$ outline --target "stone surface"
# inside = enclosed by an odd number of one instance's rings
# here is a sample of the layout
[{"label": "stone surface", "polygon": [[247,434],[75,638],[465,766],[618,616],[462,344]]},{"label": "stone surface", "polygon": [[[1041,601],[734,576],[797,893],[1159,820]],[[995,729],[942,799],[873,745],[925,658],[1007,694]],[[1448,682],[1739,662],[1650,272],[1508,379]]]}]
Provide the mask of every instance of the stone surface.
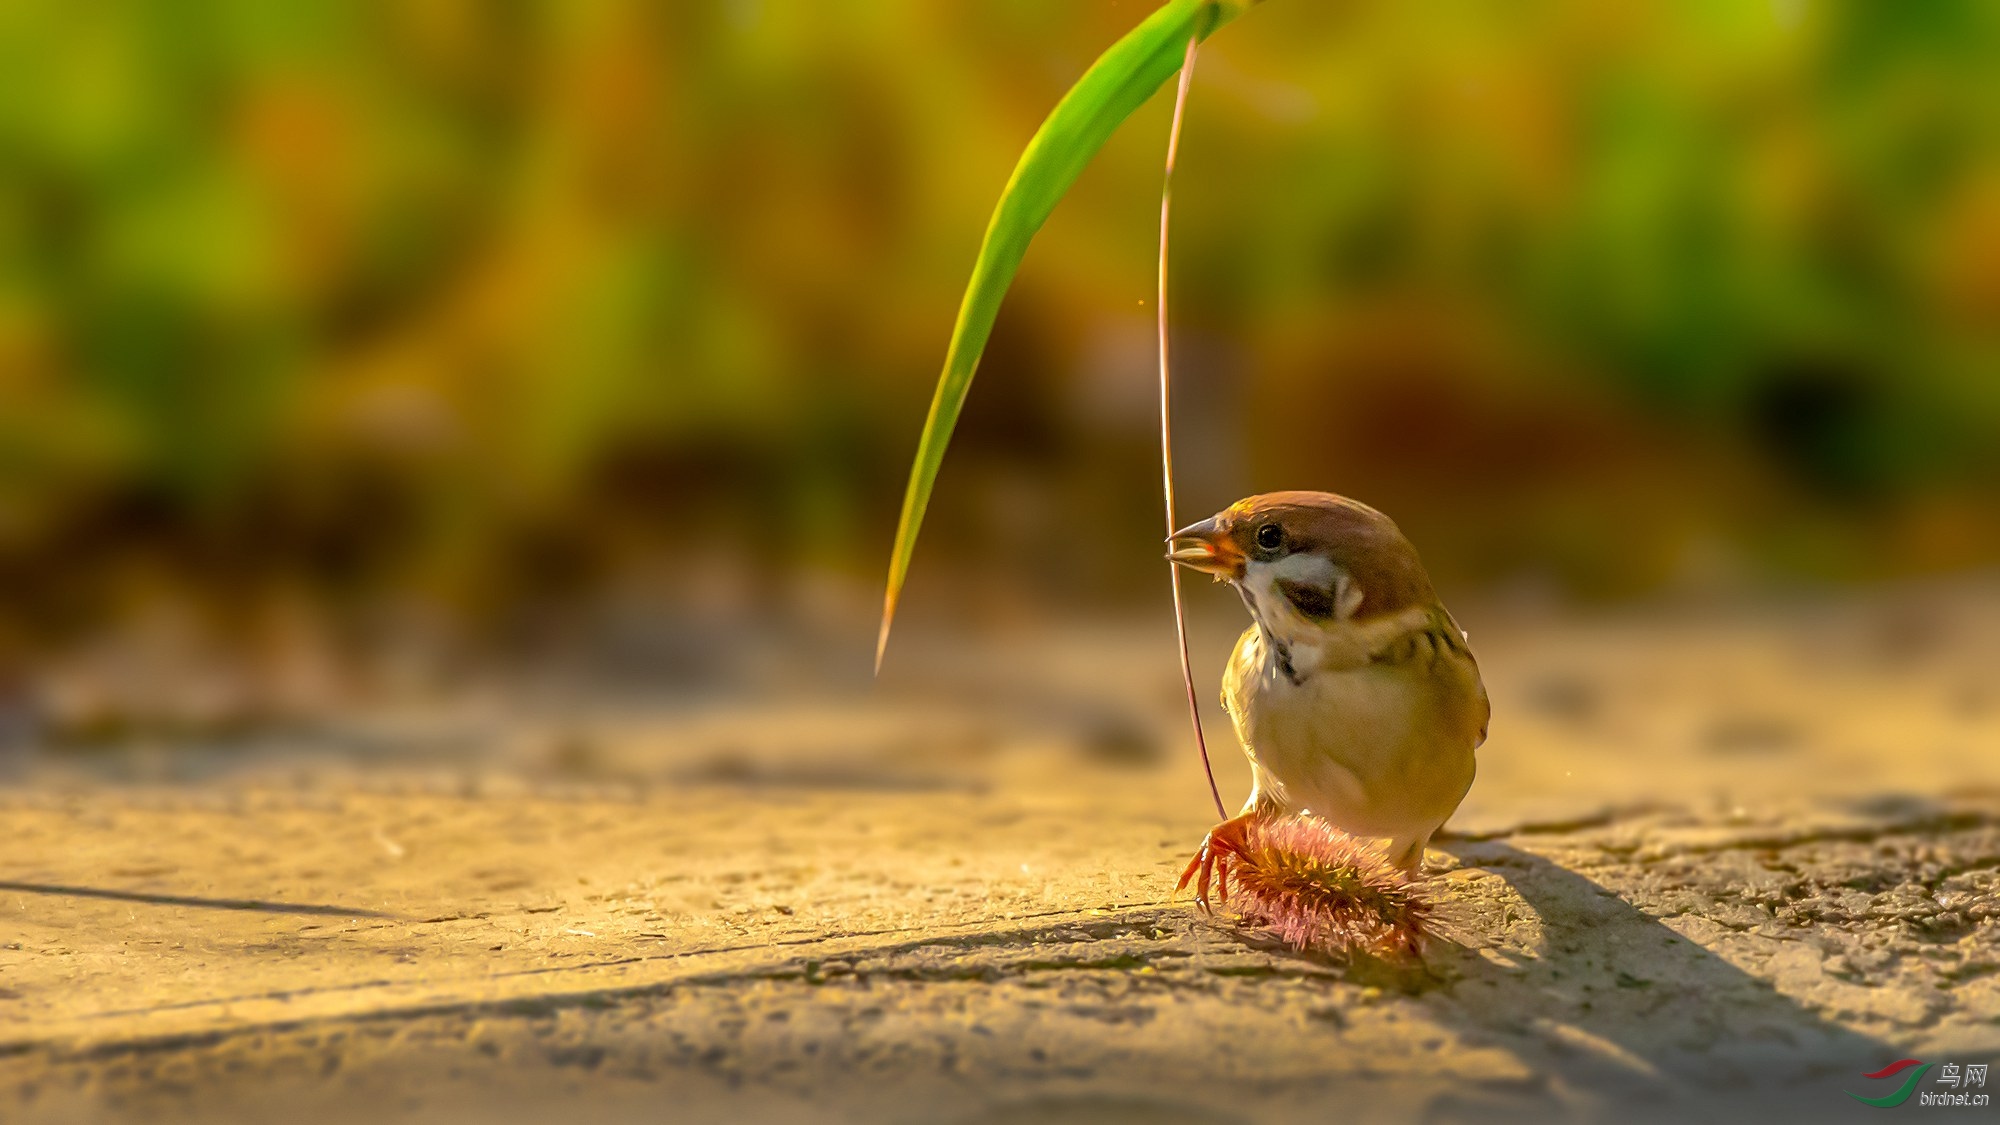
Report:
[{"label": "stone surface", "polygon": [[[2000,601],[1977,590],[1768,615],[1473,626],[1497,716],[1473,799],[1428,859],[1444,922],[1421,966],[1345,965],[1297,953],[1171,898],[1174,876],[1212,817],[1175,727],[1171,654],[1155,631],[1103,630],[934,650],[872,694],[831,687],[796,699],[759,691],[677,705],[509,705],[458,716],[462,738],[420,738],[436,724],[371,715],[371,733],[99,761],[34,758],[0,799],[0,1120],[393,1120],[1080,1121],[1830,1120],[1882,1113],[1845,1095],[1889,1092],[1861,1076],[1896,1059],[2000,1063],[2000,652]],[[1231,787],[1242,777],[1225,733],[1212,725]]]}]

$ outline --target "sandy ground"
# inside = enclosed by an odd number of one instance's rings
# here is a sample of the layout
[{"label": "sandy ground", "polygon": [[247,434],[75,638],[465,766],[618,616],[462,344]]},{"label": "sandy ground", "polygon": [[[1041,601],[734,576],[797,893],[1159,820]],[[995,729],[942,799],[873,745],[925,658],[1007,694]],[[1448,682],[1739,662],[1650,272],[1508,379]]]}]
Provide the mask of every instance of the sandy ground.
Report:
[{"label": "sandy ground", "polygon": [[[1448,931],[1417,967],[1345,966],[1297,954],[1172,899],[1173,877],[1212,817],[1178,717],[1170,644],[1157,625],[909,641],[879,686],[828,677],[784,696],[756,687],[655,698],[522,690],[439,714],[396,710],[237,746],[16,756],[0,805],[0,1120],[17,1121],[952,1121],[1830,1120],[1883,1114],[1848,1097],[1892,1092],[1862,1075],[1903,1057],[1960,1065],[2000,1063],[2000,587],[1957,586],[1755,611],[1652,612],[1589,620],[1465,612],[1496,706],[1474,794],[1429,859]],[[1244,774],[1225,728],[1213,726],[1226,793],[1241,794]],[[1231,627],[1217,620],[1195,636],[1211,684]]]}]

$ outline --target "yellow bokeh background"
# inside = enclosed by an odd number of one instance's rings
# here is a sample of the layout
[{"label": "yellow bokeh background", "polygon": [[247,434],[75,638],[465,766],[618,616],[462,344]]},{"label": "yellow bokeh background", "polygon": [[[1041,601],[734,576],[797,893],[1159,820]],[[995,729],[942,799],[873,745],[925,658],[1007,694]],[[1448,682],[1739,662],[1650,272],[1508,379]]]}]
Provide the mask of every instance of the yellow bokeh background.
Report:
[{"label": "yellow bokeh background", "polygon": [[[1139,3],[507,3],[92,4],[20,0],[0,12],[0,544],[5,648],[16,665],[173,602],[228,630],[279,611],[332,635],[386,606],[467,633],[640,586],[670,603],[779,616],[875,599],[903,477],[980,231],[1016,154],[1069,82],[1147,9]],[[1393,4],[1272,0],[1216,37],[1198,67],[1178,184],[1175,280],[1183,503],[1193,515],[1269,487],[1329,487],[1397,515],[1453,590],[1533,587],[1593,600],[1961,571],[2000,562],[2000,13],[1988,3]],[[1157,97],[1116,136],[1039,237],[1001,317],[918,552],[910,603],[949,609],[967,589],[1006,607],[1160,607],[1150,274],[1167,106]]]}]

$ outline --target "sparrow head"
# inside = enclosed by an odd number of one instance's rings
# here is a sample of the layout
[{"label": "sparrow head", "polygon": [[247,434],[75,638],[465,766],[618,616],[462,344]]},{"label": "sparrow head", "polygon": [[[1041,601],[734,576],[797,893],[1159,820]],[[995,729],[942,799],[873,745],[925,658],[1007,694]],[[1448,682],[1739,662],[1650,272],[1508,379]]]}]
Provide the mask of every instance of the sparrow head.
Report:
[{"label": "sparrow head", "polygon": [[1415,549],[1387,516],[1352,499],[1325,492],[1291,491],[1254,495],[1170,536],[1169,560],[1235,584],[1266,624],[1278,610],[1320,625],[1392,613],[1436,600],[1434,590]]}]

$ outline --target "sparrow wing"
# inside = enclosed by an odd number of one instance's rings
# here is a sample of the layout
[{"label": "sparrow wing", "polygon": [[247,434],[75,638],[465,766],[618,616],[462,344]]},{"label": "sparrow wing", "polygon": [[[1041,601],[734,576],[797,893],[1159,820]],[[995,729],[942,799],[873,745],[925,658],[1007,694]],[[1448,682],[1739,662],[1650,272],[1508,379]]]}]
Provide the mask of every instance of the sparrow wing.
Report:
[{"label": "sparrow wing", "polygon": [[1469,647],[1469,633],[1461,628],[1446,608],[1440,603],[1437,608],[1451,634],[1459,639],[1459,647],[1471,672],[1476,691],[1476,712],[1478,716],[1478,731],[1473,745],[1475,749],[1482,745],[1488,736],[1491,712],[1490,701],[1477,667],[1477,663]]},{"label": "sparrow wing", "polygon": [[1490,702],[1465,633],[1442,605],[1434,606],[1421,623],[1409,631],[1388,639],[1370,655],[1371,663],[1401,666],[1424,666],[1434,674],[1458,681],[1467,694],[1461,697],[1467,706],[1469,725],[1474,726],[1473,747],[1477,748],[1486,740],[1490,718]]}]

